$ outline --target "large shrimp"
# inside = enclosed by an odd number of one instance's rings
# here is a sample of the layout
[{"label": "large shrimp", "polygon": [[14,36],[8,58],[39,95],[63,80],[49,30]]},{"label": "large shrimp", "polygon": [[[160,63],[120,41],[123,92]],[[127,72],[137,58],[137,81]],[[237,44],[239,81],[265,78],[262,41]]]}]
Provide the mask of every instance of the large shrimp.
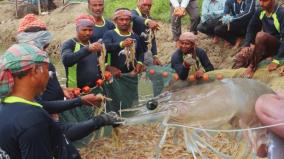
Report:
[{"label": "large shrimp", "polygon": [[130,47],[126,47],[118,53],[120,54],[118,55],[124,55],[125,57],[125,65],[126,65],[129,70],[130,68],[130,63],[135,70],[135,66],[136,56],[135,58],[136,52],[136,41],[137,40],[133,39],[133,43]]},{"label": "large shrimp", "polygon": [[164,133],[158,146],[160,149],[164,143],[169,127],[178,127],[183,129],[186,146],[187,150],[191,152],[196,159],[197,157],[196,153],[203,158],[205,157],[200,150],[199,147],[205,147],[216,153],[221,158],[231,158],[236,156],[225,154],[218,151],[199,135],[200,131],[217,131],[229,124],[231,125],[231,129],[224,130],[229,132],[236,131],[234,132],[244,131],[245,136],[251,141],[254,152],[260,144],[256,141],[266,142],[266,140],[258,140],[260,136],[266,138],[266,130],[261,128],[261,131],[252,131],[252,129],[256,129],[261,125],[256,116],[254,105],[255,107],[255,102],[259,96],[269,93],[274,93],[272,89],[260,82],[249,79],[223,79],[225,80],[207,83],[184,88],[183,86],[187,85],[187,81],[182,83],[182,89],[166,92],[147,103],[150,109],[155,109],[153,110],[145,109],[134,117],[126,118],[123,124],[128,125],[147,123],[155,121],[161,121],[165,127]]},{"label": "large shrimp", "polygon": [[102,48],[100,56],[98,60],[100,68],[101,74],[103,79],[105,79],[105,74],[106,66],[105,68],[106,62],[105,60],[106,56],[106,50],[105,45],[106,44],[102,43]]}]

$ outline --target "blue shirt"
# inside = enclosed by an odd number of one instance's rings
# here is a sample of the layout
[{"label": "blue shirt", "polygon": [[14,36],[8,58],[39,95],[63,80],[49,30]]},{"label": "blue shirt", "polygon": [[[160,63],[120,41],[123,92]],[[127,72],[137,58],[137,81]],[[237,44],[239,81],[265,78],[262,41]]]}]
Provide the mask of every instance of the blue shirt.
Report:
[{"label": "blue shirt", "polygon": [[51,159],[56,156],[57,152],[56,148],[58,148],[59,142],[62,135],[60,130],[45,111],[41,107],[25,103],[18,102],[14,103],[0,103],[0,148],[6,152],[10,157],[12,159]]},{"label": "blue shirt", "polygon": [[[148,34],[150,30],[145,24],[146,23],[134,23],[133,27],[133,31],[139,36],[141,40],[141,44],[144,52],[147,52],[148,50],[148,45],[147,47],[148,43],[145,41],[147,41],[147,37],[146,39],[145,36],[140,35],[143,34]],[[152,55],[157,55],[157,49],[156,40],[154,36],[154,40],[153,38],[151,42],[152,47],[150,48],[152,53]],[[148,17],[142,15],[138,8],[136,9],[131,11],[132,15],[132,16],[136,16],[146,18]]]},{"label": "blue shirt", "polygon": [[106,20],[102,17],[102,18],[104,22],[104,24],[102,25],[95,25],[93,29],[93,34],[90,41],[93,43],[94,42],[98,41],[98,40],[103,38],[103,36],[107,31],[115,29],[115,25],[111,22],[112,21]]},{"label": "blue shirt", "polygon": [[202,7],[201,23],[202,22],[204,22],[208,20],[208,18],[212,20],[216,19],[222,16],[222,13],[223,15],[226,0],[215,0],[214,2],[211,0],[203,0]]},{"label": "blue shirt", "polygon": [[141,42],[139,36],[133,33],[128,34],[130,35],[121,35],[116,29],[114,30],[109,31],[104,35],[103,40],[103,41],[105,45],[107,53],[107,59],[111,59],[108,62],[110,65],[115,67],[121,70],[123,74],[124,73],[132,72],[133,68],[131,65],[129,69],[128,69],[125,63],[126,58],[125,57],[125,56],[121,54],[119,56],[120,51],[124,50],[122,49],[125,49],[120,46],[120,42],[121,42],[127,38],[131,38],[136,40],[136,54],[135,56],[137,61],[143,62],[144,60],[144,54],[143,50],[141,46]]},{"label": "blue shirt", "polygon": [[63,43],[61,53],[63,64],[65,68],[67,80],[68,82],[68,67],[71,67],[77,64],[77,73],[76,71],[77,77],[77,85],[80,89],[81,88],[87,85],[88,86],[93,87],[97,84],[95,82],[100,78],[100,74],[98,64],[98,60],[97,53],[93,53],[88,50],[88,46],[84,46],[80,43],[80,50],[74,53],[74,49],[76,44],[76,39],[72,38]]}]

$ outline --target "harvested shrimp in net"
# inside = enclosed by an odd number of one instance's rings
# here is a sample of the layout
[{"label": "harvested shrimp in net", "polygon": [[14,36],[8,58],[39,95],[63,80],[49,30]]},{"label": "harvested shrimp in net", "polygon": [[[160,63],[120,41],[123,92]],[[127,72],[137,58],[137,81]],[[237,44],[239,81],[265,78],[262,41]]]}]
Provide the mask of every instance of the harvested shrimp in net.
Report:
[{"label": "harvested shrimp in net", "polygon": [[130,47],[126,47],[118,53],[120,54],[118,55],[124,55],[126,59],[125,58],[125,63],[128,69],[130,69],[130,65],[132,65],[132,66],[135,70],[135,66],[136,56],[135,58],[136,52],[136,42],[133,38],[133,43]]},{"label": "harvested shrimp in net", "polygon": [[106,49],[104,43],[102,43],[102,48],[99,59],[98,58],[101,74],[103,79],[105,79],[105,72],[106,66],[105,68],[106,62],[105,63],[106,53]]}]

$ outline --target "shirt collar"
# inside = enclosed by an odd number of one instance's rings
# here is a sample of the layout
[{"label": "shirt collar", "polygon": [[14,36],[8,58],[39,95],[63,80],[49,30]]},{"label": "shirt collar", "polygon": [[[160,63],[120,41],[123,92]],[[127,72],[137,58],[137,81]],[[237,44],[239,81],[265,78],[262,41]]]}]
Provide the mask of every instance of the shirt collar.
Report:
[{"label": "shirt collar", "polygon": [[131,32],[130,31],[128,35],[122,35],[117,27],[113,30],[119,35],[122,36],[131,36]]},{"label": "shirt collar", "polygon": [[136,10],[139,16],[142,16],[142,14],[138,7],[134,10]]},{"label": "shirt collar", "polygon": [[15,103],[23,103],[28,104],[33,106],[42,108],[42,105],[36,102],[29,101],[25,99],[15,96],[10,96],[5,98],[4,99],[4,103],[10,103],[8,104]]},{"label": "shirt collar", "polygon": [[106,23],[105,22],[104,16],[103,18],[102,16],[103,24],[101,25],[97,25],[95,24],[96,27],[104,27]]}]

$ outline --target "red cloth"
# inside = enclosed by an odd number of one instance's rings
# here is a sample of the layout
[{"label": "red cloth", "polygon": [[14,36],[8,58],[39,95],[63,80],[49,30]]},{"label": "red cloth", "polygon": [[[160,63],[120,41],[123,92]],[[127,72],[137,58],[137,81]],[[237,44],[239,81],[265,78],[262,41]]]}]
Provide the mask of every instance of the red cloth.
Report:
[{"label": "red cloth", "polygon": [[94,20],[93,16],[85,14],[80,14],[82,15],[77,16],[75,20],[75,23],[77,27],[83,25],[87,25],[85,24],[90,25],[95,25],[95,18]]},{"label": "red cloth", "polygon": [[31,27],[37,27],[45,29],[47,28],[45,23],[41,20],[37,18],[34,14],[27,14],[20,22],[18,30],[18,32],[22,32],[27,29]]},{"label": "red cloth", "polygon": [[128,10],[119,10],[117,11],[116,11],[113,18],[114,20],[119,17],[123,16],[127,16],[131,18],[132,16],[131,12]]}]

